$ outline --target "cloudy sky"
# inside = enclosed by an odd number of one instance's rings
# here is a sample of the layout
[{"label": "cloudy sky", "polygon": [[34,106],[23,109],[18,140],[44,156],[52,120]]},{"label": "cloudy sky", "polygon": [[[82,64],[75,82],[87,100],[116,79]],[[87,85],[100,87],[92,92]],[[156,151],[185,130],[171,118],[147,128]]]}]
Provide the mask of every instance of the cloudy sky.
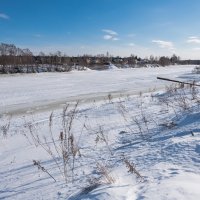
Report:
[{"label": "cloudy sky", "polygon": [[89,54],[100,54],[108,52],[113,55],[128,56],[132,54],[138,55],[144,57],[152,55],[157,56],[164,55],[169,56],[174,53],[185,59],[200,59],[200,0],[0,0],[0,43],[12,43],[23,48],[30,48],[33,52],[37,53],[41,51],[48,52],[53,52],[60,50],[68,55]]}]

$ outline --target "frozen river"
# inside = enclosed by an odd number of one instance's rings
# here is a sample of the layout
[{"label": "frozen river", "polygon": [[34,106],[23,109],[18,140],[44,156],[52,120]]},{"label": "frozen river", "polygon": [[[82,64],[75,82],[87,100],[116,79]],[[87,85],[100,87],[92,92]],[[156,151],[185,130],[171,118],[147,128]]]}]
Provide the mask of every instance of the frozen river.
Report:
[{"label": "frozen river", "polygon": [[52,73],[30,74],[0,75],[0,114],[8,113],[12,114],[19,113],[24,113],[31,110],[35,110],[50,109],[53,107],[58,107],[67,102],[72,102],[78,100],[87,101],[95,99],[97,100],[105,97],[110,93],[114,96],[129,94],[138,94],[140,91],[145,92],[150,90],[148,89],[161,89],[168,83],[166,82],[157,80],[156,77],[161,76],[171,78],[175,78],[191,72],[194,66],[168,66],[170,67],[150,68],[125,69],[102,71],[82,71],[78,72],[76,71],[68,73]]}]

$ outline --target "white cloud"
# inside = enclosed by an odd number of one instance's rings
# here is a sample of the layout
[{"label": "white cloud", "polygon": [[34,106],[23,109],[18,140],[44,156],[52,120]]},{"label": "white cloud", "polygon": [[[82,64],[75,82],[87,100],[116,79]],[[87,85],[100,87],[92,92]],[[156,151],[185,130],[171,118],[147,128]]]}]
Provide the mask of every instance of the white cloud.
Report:
[{"label": "white cloud", "polygon": [[133,43],[130,43],[127,45],[132,47],[136,45]]},{"label": "white cloud", "polygon": [[170,41],[156,40],[152,40],[152,42],[156,44],[161,48],[167,49],[170,50],[174,50],[175,48],[174,49],[174,44]]},{"label": "white cloud", "polygon": [[102,37],[106,40],[110,40],[117,41],[120,39],[111,35],[105,35]]},{"label": "white cloud", "polygon": [[110,35],[109,35],[105,35],[102,37],[106,40],[110,40],[114,37]]},{"label": "white cloud", "polygon": [[118,33],[112,30],[106,29],[101,30],[106,33],[108,33],[102,37],[106,40],[118,41],[120,39],[117,37]]},{"label": "white cloud", "polygon": [[0,13],[0,18],[5,19],[9,19],[9,16],[3,13]]},{"label": "white cloud", "polygon": [[102,31],[110,35],[118,35],[118,33],[112,30],[107,29],[103,29]]},{"label": "white cloud", "polygon": [[186,42],[188,43],[195,44],[200,44],[200,38],[195,36],[191,36],[191,38],[190,36]]},{"label": "white cloud", "polygon": [[187,38],[191,39],[195,39],[199,37],[196,36],[191,36]]}]

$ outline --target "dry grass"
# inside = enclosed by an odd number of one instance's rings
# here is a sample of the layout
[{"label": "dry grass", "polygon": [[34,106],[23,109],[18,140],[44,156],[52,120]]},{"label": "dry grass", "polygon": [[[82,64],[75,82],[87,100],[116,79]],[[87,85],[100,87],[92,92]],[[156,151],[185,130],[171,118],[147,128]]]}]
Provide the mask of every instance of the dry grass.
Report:
[{"label": "dry grass", "polygon": [[115,183],[115,179],[110,173],[108,169],[105,165],[103,165],[98,162],[97,161],[96,167],[97,165],[97,170],[101,175],[103,179],[104,183],[108,184],[112,184]]},{"label": "dry grass", "polygon": [[11,120],[12,116],[8,118],[8,122],[0,127],[0,129],[2,132],[3,137],[6,138],[8,136],[9,128],[10,130]]},{"label": "dry grass", "polygon": [[128,173],[134,174],[137,176],[135,177],[141,180],[139,181],[143,181],[144,179],[144,177],[140,174],[138,170],[136,170],[136,168],[134,164],[130,162],[127,158],[124,158],[123,160],[125,164],[127,169],[128,169]]}]

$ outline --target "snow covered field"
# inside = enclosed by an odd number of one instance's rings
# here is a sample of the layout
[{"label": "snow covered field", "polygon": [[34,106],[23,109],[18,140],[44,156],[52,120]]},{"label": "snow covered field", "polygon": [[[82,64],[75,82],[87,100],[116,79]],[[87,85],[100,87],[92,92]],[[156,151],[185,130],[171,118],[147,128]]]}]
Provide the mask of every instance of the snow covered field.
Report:
[{"label": "snow covered field", "polygon": [[[81,199],[110,200],[130,200],[151,199],[155,200],[166,199],[186,200],[190,199],[195,200],[200,199],[200,116],[199,107],[200,94],[197,88],[182,88],[165,90],[164,86],[169,84],[163,81],[156,80],[156,76],[160,76],[188,81],[194,80],[200,81],[199,75],[191,73],[193,66],[173,66],[164,68],[153,68],[114,70],[98,72],[93,71],[64,73],[52,73],[21,75],[8,75],[0,77],[0,184],[0,199],[62,199],[77,200]],[[62,134],[66,132],[71,134],[70,140],[74,145],[75,154],[68,154],[67,173],[67,182],[63,176],[62,144]],[[66,112],[61,109],[69,101],[73,104],[67,108]],[[77,108],[74,104],[77,99],[81,100]],[[33,160],[42,165],[34,165]]]},{"label": "snow covered field", "polygon": [[110,93],[116,96],[123,94],[135,94],[141,92],[147,92],[151,89],[157,88],[158,89],[163,89],[164,85],[169,83],[155,80],[157,76],[164,76],[170,78],[174,78],[183,74],[191,72],[194,66],[169,66],[171,67],[147,68],[123,69],[103,71],[83,71],[79,72],[77,71],[69,73],[52,73],[30,74],[4,75],[0,75],[0,114],[7,113],[13,114],[27,112],[27,110],[32,110],[32,111],[44,109],[51,110],[57,107],[62,107],[66,102],[80,100],[87,101],[95,99],[102,99]]}]

